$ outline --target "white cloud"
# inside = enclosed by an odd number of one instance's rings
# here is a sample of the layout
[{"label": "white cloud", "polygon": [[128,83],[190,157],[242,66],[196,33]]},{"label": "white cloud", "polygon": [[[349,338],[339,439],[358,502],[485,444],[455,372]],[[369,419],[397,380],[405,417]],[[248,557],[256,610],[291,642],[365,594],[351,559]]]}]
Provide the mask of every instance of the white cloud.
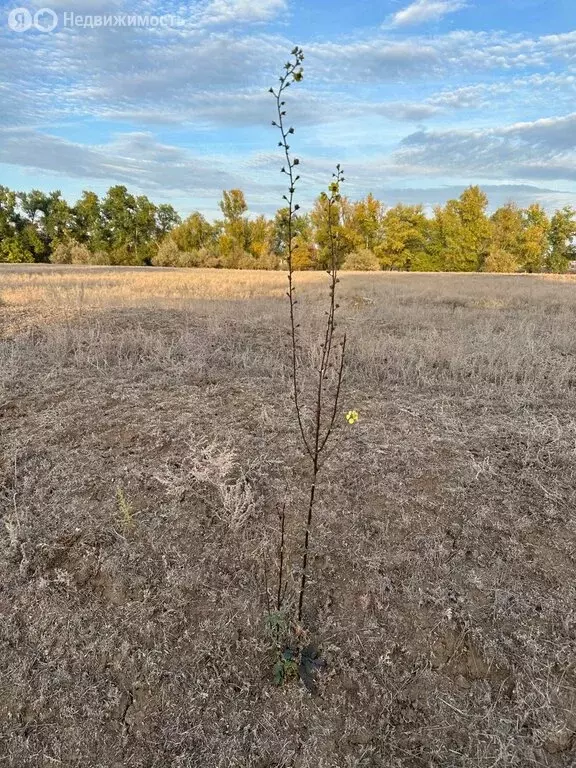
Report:
[{"label": "white cloud", "polygon": [[552,67],[561,66],[566,73],[576,72],[576,35],[533,37],[519,34],[511,35],[500,32],[455,31],[446,34],[430,35],[414,35],[400,41],[390,35],[382,34],[343,43],[327,42],[310,43],[306,46],[307,62],[314,70],[316,77],[321,76],[326,81],[338,79],[348,82],[375,83],[437,82],[451,75],[460,79],[488,71],[500,71],[510,77],[515,73],[539,68],[545,72]]},{"label": "white cloud", "polygon": [[[206,0],[190,8],[191,23],[176,29],[124,28],[57,30],[51,35],[16,36],[0,28],[0,156],[3,162],[41,173],[105,183],[123,183],[153,195],[218,198],[221,189],[241,185],[261,209],[275,206],[279,187],[276,155],[263,165],[246,167],[255,146],[274,151],[275,139],[269,125],[273,106],[267,91],[292,44],[282,33],[237,29],[236,22],[263,22],[286,7],[285,0]],[[410,185],[417,191],[426,186],[478,181],[498,182],[575,180],[576,154],[576,121],[572,116],[576,86],[576,32],[544,36],[487,31],[461,31],[444,34],[397,36],[378,29],[338,39],[309,37],[305,42],[305,81],[290,97],[289,116],[296,126],[298,151],[313,195],[324,187],[333,156],[344,163],[352,196],[382,190],[382,178],[395,186]],[[435,131],[407,129],[403,122],[420,123],[434,118]],[[178,12],[181,0],[162,0],[162,10]],[[92,9],[109,0],[78,0]],[[159,10],[156,0],[136,0],[141,5]],[[408,8],[449,4],[419,2]],[[60,137],[81,136],[80,143]],[[124,9],[126,0],[113,0]],[[70,0],[56,0],[60,8]]]},{"label": "white cloud", "polygon": [[212,157],[199,156],[183,148],[159,143],[151,133],[137,132],[117,135],[111,143],[103,145],[85,145],[33,130],[21,129],[0,129],[0,163],[61,175],[67,177],[127,184],[149,194],[160,193],[209,194],[216,197],[222,189],[238,186],[240,179],[228,171],[224,160]]},{"label": "white cloud", "polygon": [[[20,128],[0,130],[0,163],[16,165],[34,172],[41,186],[42,173],[81,180],[89,185],[122,183],[153,198],[191,200],[208,215],[217,214],[216,203],[222,190],[240,186],[246,191],[251,210],[271,214],[279,205],[283,188],[279,172],[279,158],[275,152],[255,153],[233,163],[218,155],[208,156],[158,141],[150,132],[119,133],[109,144],[85,145],[35,131]],[[430,206],[458,196],[468,184],[484,179],[498,179],[515,172],[519,178],[541,180],[571,177],[556,159],[541,151],[539,160],[528,152],[524,165],[520,166],[517,156],[497,148],[498,156],[489,157],[494,150],[488,139],[480,131],[468,136],[464,156],[460,154],[453,134],[429,134],[422,132],[415,135],[412,146],[421,151],[427,137],[431,142],[424,155],[403,150],[392,155],[380,155],[361,161],[347,161],[344,166],[347,179],[345,192],[354,199],[372,192],[389,205],[401,202]],[[511,199],[522,205],[538,200],[551,209],[574,201],[570,192],[511,182],[483,184],[494,208]],[[329,179],[331,169],[328,161],[302,153],[302,166],[308,182],[299,194],[299,201],[307,209]],[[535,123],[514,125],[498,132],[498,136],[512,134],[515,140],[525,133],[546,131],[546,126]],[[461,184],[422,186],[423,177],[437,177],[447,170],[464,179]],[[442,139],[437,148],[433,141],[436,136]],[[472,153],[468,163],[464,158],[467,152]],[[550,149],[558,145],[553,137]],[[183,209],[193,207],[184,202]]]},{"label": "white cloud", "polygon": [[286,0],[211,0],[201,16],[201,21],[210,24],[261,22],[269,21],[287,9]]},{"label": "white cloud", "polygon": [[576,181],[576,113],[564,116],[514,124],[498,128],[437,131],[418,131],[405,138],[391,158],[401,167],[419,168],[421,174],[433,176],[452,175],[489,179],[502,178]]},{"label": "white cloud", "polygon": [[549,107],[552,99],[556,110],[560,107],[573,105],[576,92],[576,76],[564,73],[560,74],[551,73],[549,74],[535,74],[525,77],[503,78],[493,82],[480,83],[449,90],[442,90],[428,98],[425,103],[441,109],[468,110],[466,111],[488,108],[494,109],[496,103],[500,103],[500,114],[503,108],[533,105],[537,105],[539,109]]},{"label": "white cloud", "polygon": [[201,0],[195,3],[182,4],[175,0],[53,0],[47,3],[45,0],[29,0],[28,4],[39,8],[47,4],[56,11],[73,11],[78,14],[106,14],[118,12],[132,13],[137,12],[158,15],[171,13],[185,19],[193,26],[207,26],[213,24],[264,22],[271,20],[287,9],[287,0]]},{"label": "white cloud", "polygon": [[[398,120],[410,122],[420,122],[435,116],[440,112],[441,108],[432,104],[426,103],[390,102],[386,102],[381,104],[366,104],[361,107],[365,113],[370,112],[376,113],[393,120]],[[358,111],[360,117],[360,107]]]},{"label": "white cloud", "polygon": [[[490,182],[491,175],[484,176],[481,170],[453,169],[459,182],[442,183],[436,168],[425,169],[421,163],[410,167],[408,158],[380,154],[365,160],[345,160],[344,165],[346,180],[344,187],[346,195],[353,199],[358,199],[371,192],[389,206],[401,202],[407,204],[422,204],[429,209],[438,204],[444,204],[448,199],[457,198],[469,184],[480,182],[489,197],[491,210],[513,200],[521,206],[540,201],[547,209],[553,210],[568,204],[574,204],[574,193],[568,190],[558,190],[532,183],[520,183],[513,180],[501,182],[500,178],[506,178],[505,168],[500,175]],[[258,202],[261,210],[272,212],[277,205],[276,186],[278,159],[274,153],[261,153],[247,158],[243,166],[246,178],[257,177],[268,180],[270,190],[267,196],[260,197],[257,191],[251,194],[251,199]],[[307,185],[299,193],[299,201],[306,210],[311,206],[315,195],[325,187],[330,168],[327,161],[303,154],[303,171],[306,175]],[[434,180],[429,183],[423,180],[427,175]],[[449,168],[449,157],[445,165]],[[557,178],[551,174],[550,179]]]},{"label": "white cloud", "polygon": [[398,27],[422,24],[431,21],[436,21],[451,13],[453,13],[466,7],[466,3],[461,0],[418,0],[393,15],[390,22],[392,26]]}]

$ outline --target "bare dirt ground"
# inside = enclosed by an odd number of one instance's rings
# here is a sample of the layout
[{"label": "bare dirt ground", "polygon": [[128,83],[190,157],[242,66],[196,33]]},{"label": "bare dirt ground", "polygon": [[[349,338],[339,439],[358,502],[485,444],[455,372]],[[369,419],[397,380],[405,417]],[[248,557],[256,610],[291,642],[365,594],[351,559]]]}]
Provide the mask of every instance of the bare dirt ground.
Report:
[{"label": "bare dirt ground", "polygon": [[[338,427],[322,484],[315,530],[312,583],[304,621],[328,661],[315,697],[297,682],[278,689],[272,682],[273,648],[265,632],[264,562],[274,565],[275,512],[286,499],[291,533],[304,512],[306,477],[289,395],[284,274],[243,272],[0,267],[0,765],[126,768],[383,768],[575,766],[576,762],[576,490],[576,282],[532,276],[349,274],[342,276],[341,325],[349,334],[349,360]],[[298,275],[302,307],[313,319],[303,324],[304,356],[322,311],[319,299],[326,275]],[[361,419],[351,428],[342,415],[353,407]]]}]

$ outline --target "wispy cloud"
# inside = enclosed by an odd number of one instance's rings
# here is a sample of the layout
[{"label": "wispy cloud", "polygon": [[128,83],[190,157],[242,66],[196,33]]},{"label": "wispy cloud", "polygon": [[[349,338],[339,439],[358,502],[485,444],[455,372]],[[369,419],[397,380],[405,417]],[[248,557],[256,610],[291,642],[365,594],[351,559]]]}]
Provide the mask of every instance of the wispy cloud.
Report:
[{"label": "wispy cloud", "polygon": [[432,21],[437,21],[449,14],[460,10],[466,6],[466,2],[462,0],[418,0],[393,15],[390,20],[390,26],[399,27],[421,24]]},{"label": "wispy cloud", "polygon": [[211,0],[201,15],[201,21],[210,24],[264,22],[269,21],[286,10],[287,6],[286,0]]},{"label": "wispy cloud", "polygon": [[[151,194],[205,209],[204,200],[216,200],[224,187],[243,186],[256,210],[273,210],[280,186],[268,88],[295,41],[303,45],[306,55],[304,83],[289,98],[289,114],[296,127],[298,150],[313,198],[323,186],[333,157],[344,162],[351,197],[374,191],[387,200],[408,199],[434,203],[475,181],[495,186],[495,199],[553,196],[544,186],[568,186],[576,195],[576,116],[576,31],[550,34],[536,26],[520,31],[479,26],[457,31],[442,23],[432,33],[415,25],[437,20],[465,6],[464,0],[403,0],[385,30],[378,26],[329,34],[319,6],[289,15],[290,0],[195,0],[187,5],[178,0],[75,0],[74,12],[175,14],[186,21],[178,27],[94,27],[67,29],[61,25],[51,34],[15,34],[0,23],[0,159],[6,177],[0,183],[17,184],[22,169],[40,187],[43,179],[61,175],[63,191],[80,185],[124,183]],[[71,0],[54,0],[49,4],[62,12],[70,8]],[[493,13],[502,0],[483,0]],[[44,5],[47,0],[29,0],[30,6]],[[485,6],[476,2],[477,17]]]},{"label": "wispy cloud", "polygon": [[486,178],[502,178],[551,180],[576,181],[576,112],[565,116],[542,119],[531,122],[523,122],[497,128],[468,130],[418,131],[406,137],[393,155],[393,160],[401,167],[420,168],[424,175],[458,174]]},{"label": "wispy cloud", "polygon": [[237,186],[240,180],[227,170],[225,160],[219,158],[202,156],[180,147],[160,143],[152,134],[143,132],[119,134],[109,144],[91,145],[71,141],[30,129],[0,129],[0,163],[19,166],[39,172],[55,174],[75,178],[121,182],[150,193],[161,194],[166,192],[189,194],[193,192],[217,196],[224,187]]}]

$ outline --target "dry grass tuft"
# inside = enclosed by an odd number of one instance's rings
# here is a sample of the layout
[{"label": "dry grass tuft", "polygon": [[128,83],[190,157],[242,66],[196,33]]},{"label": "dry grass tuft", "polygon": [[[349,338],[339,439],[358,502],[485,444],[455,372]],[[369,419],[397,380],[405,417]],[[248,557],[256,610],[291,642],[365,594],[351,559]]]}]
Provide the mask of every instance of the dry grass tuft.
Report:
[{"label": "dry grass tuft", "polygon": [[[279,768],[569,767],[576,759],[575,461],[576,447],[576,288],[573,278],[473,275],[346,274],[342,278],[342,319],[352,340],[342,410],[358,409],[361,419],[352,429],[342,417],[319,510],[311,574],[314,584],[306,618],[329,663],[317,698],[295,683],[278,690],[271,683],[270,644],[264,628],[263,555],[271,551],[276,512],[290,488],[305,478],[289,398],[285,318],[285,276],[279,273],[2,266],[0,281],[0,763],[13,768],[44,766]],[[322,323],[323,274],[298,274],[300,299],[311,307],[314,323]],[[297,489],[287,498],[289,514],[304,510]]]}]

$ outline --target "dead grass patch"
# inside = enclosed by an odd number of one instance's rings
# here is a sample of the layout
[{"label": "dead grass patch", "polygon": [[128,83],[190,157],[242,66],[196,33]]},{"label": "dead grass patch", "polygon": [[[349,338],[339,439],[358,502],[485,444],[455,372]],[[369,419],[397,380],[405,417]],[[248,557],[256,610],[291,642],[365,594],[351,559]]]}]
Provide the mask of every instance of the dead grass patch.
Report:
[{"label": "dead grass patch", "polygon": [[[572,280],[488,275],[342,275],[342,319],[352,340],[343,406],[361,413],[353,430],[342,419],[322,493],[311,573],[314,583],[306,617],[329,663],[316,698],[297,685],[275,689],[264,626],[263,557],[272,544],[275,511],[286,498],[290,512],[304,511],[297,485],[303,471],[288,393],[284,274],[247,272],[1,267],[0,272],[0,578],[0,761],[6,766],[88,766],[290,768],[361,766],[380,768],[573,766],[576,747],[575,445],[575,287]],[[319,286],[325,275],[297,275],[314,323],[322,321]],[[131,510],[129,526],[119,510],[118,487]]]}]

